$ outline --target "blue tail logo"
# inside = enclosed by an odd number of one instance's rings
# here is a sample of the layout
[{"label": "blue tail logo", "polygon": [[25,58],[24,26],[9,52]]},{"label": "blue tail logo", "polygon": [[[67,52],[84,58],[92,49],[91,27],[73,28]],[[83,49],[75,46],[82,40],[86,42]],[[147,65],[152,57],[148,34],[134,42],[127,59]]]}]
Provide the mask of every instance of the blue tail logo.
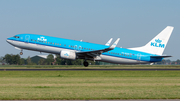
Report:
[{"label": "blue tail logo", "polygon": [[156,47],[165,48],[165,44],[161,44],[162,40],[159,39],[155,39],[155,42],[151,42],[151,46]]}]

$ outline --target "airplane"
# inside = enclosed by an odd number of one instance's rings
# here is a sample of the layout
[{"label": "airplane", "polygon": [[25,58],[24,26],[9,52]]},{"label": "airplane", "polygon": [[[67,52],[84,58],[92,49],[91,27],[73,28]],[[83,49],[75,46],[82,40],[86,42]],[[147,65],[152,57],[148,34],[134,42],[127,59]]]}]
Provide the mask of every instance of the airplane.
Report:
[{"label": "airplane", "polygon": [[24,49],[29,50],[48,53],[55,54],[59,54],[62,59],[68,59],[73,60],[80,59],[84,59],[84,60],[83,64],[86,68],[89,64],[86,60],[100,61],[119,64],[150,64],[156,62],[162,61],[163,58],[171,57],[172,56],[162,55],[165,48],[169,39],[174,28],[175,27],[169,26],[168,26],[163,30],[161,32],[145,45],[141,47],[129,48],[125,49],[125,48],[116,47],[120,39],[119,37],[111,46],[110,44],[112,40],[111,38],[105,45],[104,45],[73,40],[55,37],[48,36],[44,35],[30,34],[20,34],[16,35],[13,37],[7,38],[7,42],[12,45],[17,49],[21,50],[20,55],[22,55]]}]

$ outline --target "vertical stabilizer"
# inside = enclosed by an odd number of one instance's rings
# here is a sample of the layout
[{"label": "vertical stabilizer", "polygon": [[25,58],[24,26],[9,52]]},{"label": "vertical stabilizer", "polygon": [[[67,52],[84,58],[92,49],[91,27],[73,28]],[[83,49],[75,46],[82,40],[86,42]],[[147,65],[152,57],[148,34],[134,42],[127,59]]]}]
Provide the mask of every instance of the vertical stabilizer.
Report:
[{"label": "vertical stabilizer", "polygon": [[162,55],[169,39],[174,28],[175,27],[169,26],[168,26],[155,37],[149,42],[144,46],[135,48],[131,48],[129,49],[140,51],[149,53],[158,55]]}]

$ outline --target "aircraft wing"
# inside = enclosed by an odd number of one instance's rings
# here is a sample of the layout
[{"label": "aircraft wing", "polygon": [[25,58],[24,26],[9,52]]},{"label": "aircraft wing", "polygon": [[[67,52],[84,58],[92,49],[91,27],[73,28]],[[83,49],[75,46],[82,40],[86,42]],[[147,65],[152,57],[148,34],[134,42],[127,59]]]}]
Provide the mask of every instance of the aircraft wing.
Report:
[{"label": "aircraft wing", "polygon": [[120,39],[119,37],[109,48],[107,48],[99,50],[92,51],[80,52],[76,52],[77,56],[85,58],[93,58],[100,55],[105,52],[112,50],[115,48]]}]

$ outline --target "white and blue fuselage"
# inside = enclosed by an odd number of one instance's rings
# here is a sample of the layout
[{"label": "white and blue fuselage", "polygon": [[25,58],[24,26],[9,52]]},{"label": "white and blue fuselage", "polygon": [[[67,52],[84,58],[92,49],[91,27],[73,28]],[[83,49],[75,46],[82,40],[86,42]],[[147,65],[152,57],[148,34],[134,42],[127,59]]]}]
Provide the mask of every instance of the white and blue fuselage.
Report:
[{"label": "white and blue fuselage", "polygon": [[[99,44],[85,42],[67,39],[54,37],[42,35],[32,34],[18,34],[13,37],[7,38],[7,42],[16,47],[22,50],[25,49],[35,51],[50,53],[55,54],[60,54],[60,57],[68,59],[74,59],[72,60],[79,59],[91,60],[102,61],[111,63],[122,64],[140,64],[156,62],[160,61],[166,56],[162,56],[159,54],[154,53],[146,51],[147,50],[141,47],[139,48],[126,49],[117,47],[112,48],[108,46]],[[151,45],[147,47],[154,47],[151,41]],[[160,37],[159,38],[155,38],[163,41]],[[72,55],[72,57],[67,57],[70,55]],[[161,48],[166,48],[164,47],[158,47]],[[68,52],[72,52],[72,54],[70,53]],[[143,47],[147,48],[144,46],[143,46]],[[166,45],[167,41],[165,44]]]}]

